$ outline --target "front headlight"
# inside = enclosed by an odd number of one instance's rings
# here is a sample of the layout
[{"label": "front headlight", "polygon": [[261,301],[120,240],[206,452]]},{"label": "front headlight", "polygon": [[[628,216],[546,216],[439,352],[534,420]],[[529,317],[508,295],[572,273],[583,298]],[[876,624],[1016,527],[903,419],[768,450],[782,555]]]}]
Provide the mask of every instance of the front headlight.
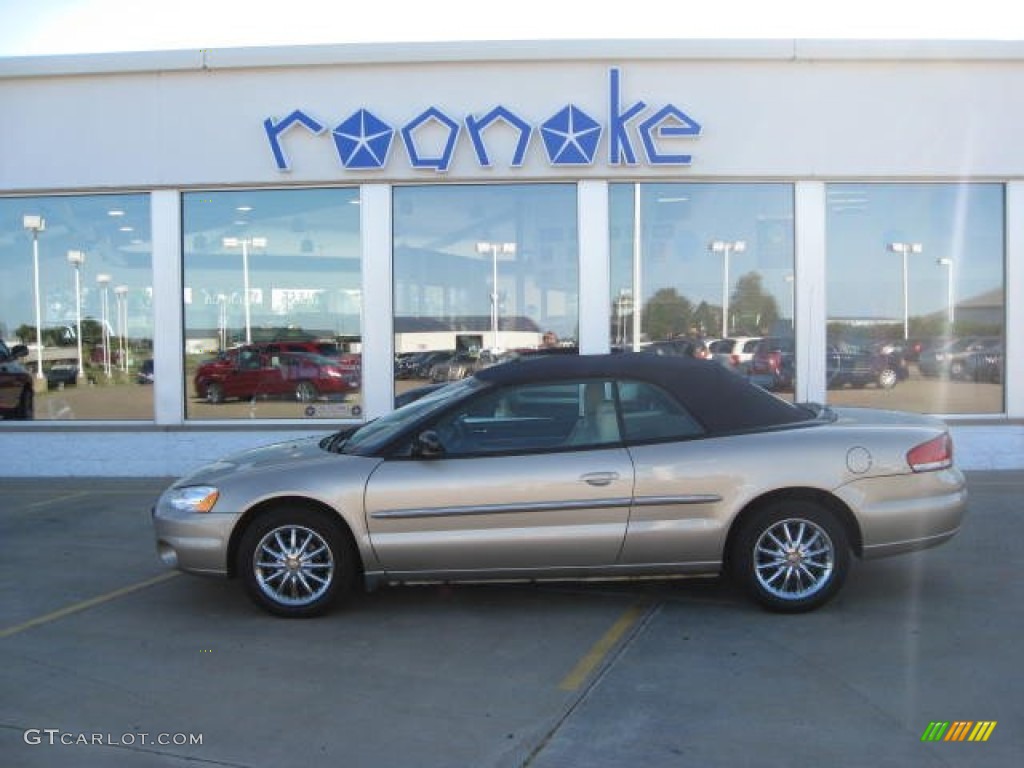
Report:
[{"label": "front headlight", "polygon": [[165,499],[166,503],[172,508],[178,511],[201,513],[211,512],[219,497],[219,491],[213,486],[191,486],[170,490]]}]

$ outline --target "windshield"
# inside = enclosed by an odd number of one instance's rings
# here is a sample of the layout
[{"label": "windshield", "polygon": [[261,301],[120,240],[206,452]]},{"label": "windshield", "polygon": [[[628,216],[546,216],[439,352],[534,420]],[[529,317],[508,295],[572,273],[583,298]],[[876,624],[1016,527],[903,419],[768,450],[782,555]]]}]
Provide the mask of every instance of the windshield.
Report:
[{"label": "windshield", "polygon": [[[365,424],[349,434],[342,440],[333,440],[322,443],[326,449],[342,453],[367,456],[375,453],[412,425],[425,418],[430,414],[444,409],[451,403],[461,399],[471,392],[479,390],[486,385],[475,378],[471,377],[441,388],[386,415]],[[339,433],[339,437],[346,433]]]}]

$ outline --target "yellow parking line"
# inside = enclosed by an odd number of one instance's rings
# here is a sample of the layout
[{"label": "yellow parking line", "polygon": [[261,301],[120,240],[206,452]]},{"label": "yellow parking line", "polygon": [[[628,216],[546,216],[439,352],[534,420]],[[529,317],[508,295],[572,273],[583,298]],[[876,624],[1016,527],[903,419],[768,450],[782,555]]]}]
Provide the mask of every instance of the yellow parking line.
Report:
[{"label": "yellow parking line", "polygon": [[641,618],[648,606],[644,604],[637,604],[627,609],[609,629],[591,648],[580,660],[559,685],[559,689],[565,691],[575,691],[579,689],[596,668],[600,665],[607,655],[618,642],[637,622]]},{"label": "yellow parking line", "polygon": [[37,502],[26,504],[26,508],[35,508],[45,506],[78,498],[89,495],[88,492],[81,491],[47,499]]},{"label": "yellow parking line", "polygon": [[0,631],[0,639],[6,638],[37,626],[51,622],[142,589],[158,584],[180,575],[178,571],[171,571],[141,582],[126,586],[108,593],[73,604],[53,612],[7,628]]}]

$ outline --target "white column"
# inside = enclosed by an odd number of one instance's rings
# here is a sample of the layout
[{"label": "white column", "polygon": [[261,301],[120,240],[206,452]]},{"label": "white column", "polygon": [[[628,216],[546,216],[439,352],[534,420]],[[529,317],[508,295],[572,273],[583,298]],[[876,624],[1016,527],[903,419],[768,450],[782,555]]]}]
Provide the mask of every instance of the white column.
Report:
[{"label": "white column", "polygon": [[581,354],[600,354],[609,352],[611,341],[610,233],[609,226],[609,189],[606,181],[580,181],[577,188],[578,201],[579,283],[579,346]]},{"label": "white column", "polygon": [[158,425],[181,425],[184,420],[184,392],[191,389],[191,382],[184,382],[184,352],[182,256],[180,194],[177,190],[159,190],[151,193],[152,266],[153,294],[154,418]]},{"label": "white column", "polygon": [[802,401],[826,402],[826,375],[825,368],[827,313],[825,289],[826,233],[826,186],[823,182],[805,181],[795,185],[795,272],[794,293],[796,306],[795,319],[796,351],[796,383],[795,400]]},{"label": "white column", "polygon": [[393,289],[392,282],[392,187],[386,184],[362,185],[360,192],[360,219],[362,255],[362,280],[363,292],[361,328],[362,338],[362,385],[364,418],[371,419],[393,410],[394,381]]},{"label": "white column", "polygon": [[1006,219],[1007,223],[1005,289],[1005,316],[1004,381],[1007,416],[1017,419],[1024,418],[1024,182],[1016,181],[1007,183],[1006,194]]}]

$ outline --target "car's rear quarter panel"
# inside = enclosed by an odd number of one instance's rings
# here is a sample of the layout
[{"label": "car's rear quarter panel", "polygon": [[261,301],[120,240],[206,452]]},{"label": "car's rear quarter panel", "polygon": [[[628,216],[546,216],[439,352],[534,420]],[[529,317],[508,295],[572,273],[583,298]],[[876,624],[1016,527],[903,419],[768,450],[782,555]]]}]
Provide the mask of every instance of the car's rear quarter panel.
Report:
[{"label": "car's rear quarter panel", "polygon": [[[841,420],[837,423],[676,443],[630,447],[635,467],[635,500],[620,561],[624,564],[660,563],[718,564],[722,559],[729,530],[739,516],[761,498],[795,489],[807,489],[832,495],[851,510],[870,554],[884,554],[886,547],[922,535],[938,535],[958,525],[966,499],[962,475],[956,470],[913,474],[906,461],[907,450],[940,434],[942,429],[930,424],[869,426]],[[643,502],[664,497],[664,504]]]}]

